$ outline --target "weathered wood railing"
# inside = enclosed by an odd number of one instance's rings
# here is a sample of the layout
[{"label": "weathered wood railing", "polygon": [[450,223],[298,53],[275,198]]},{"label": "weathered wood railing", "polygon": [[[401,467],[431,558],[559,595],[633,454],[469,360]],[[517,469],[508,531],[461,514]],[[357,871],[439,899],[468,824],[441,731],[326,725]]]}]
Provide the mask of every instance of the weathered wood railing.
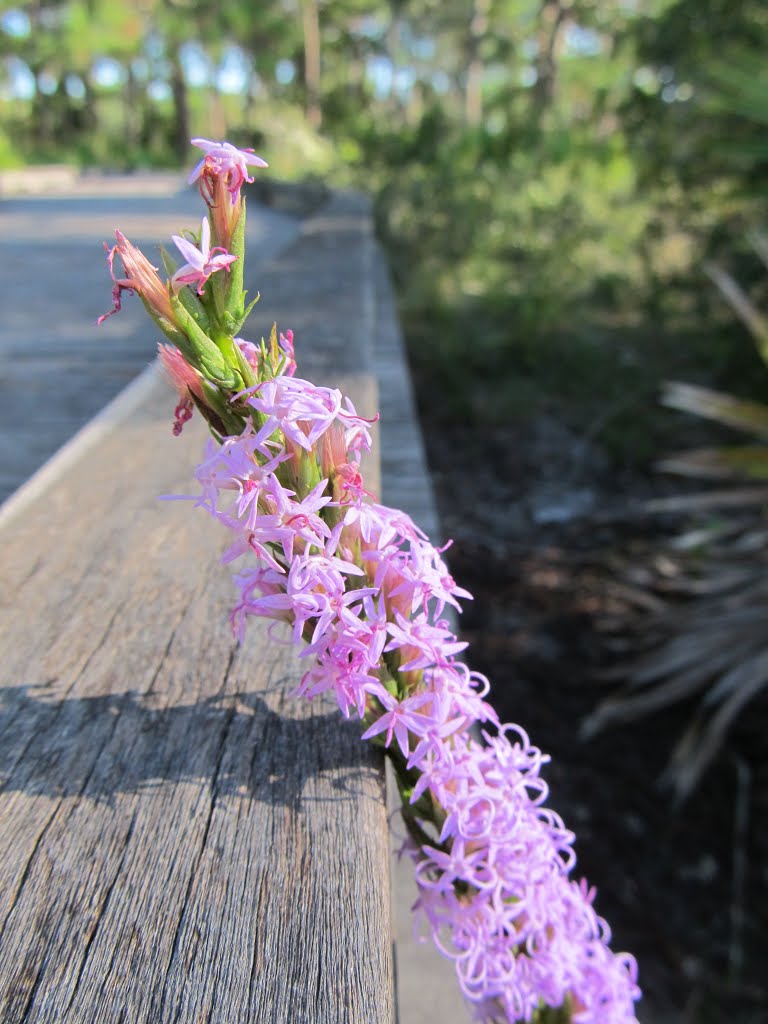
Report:
[{"label": "weathered wood railing", "polygon": [[[190,423],[179,440],[170,436],[171,395],[152,369],[0,511],[1,577],[0,658],[0,1022],[21,1022],[182,1022],[385,1023],[395,1019],[389,891],[389,845],[381,761],[331,705],[288,697],[302,670],[294,651],[273,642],[262,624],[254,621],[241,648],[232,641],[226,612],[234,591],[217,559],[227,539],[206,514],[183,502],[158,502],[158,495],[189,493],[204,434],[200,423]],[[344,386],[365,413],[375,406],[372,248],[364,203],[338,196],[307,223],[303,236],[259,277],[264,331],[274,319],[295,330],[302,375]]]}]

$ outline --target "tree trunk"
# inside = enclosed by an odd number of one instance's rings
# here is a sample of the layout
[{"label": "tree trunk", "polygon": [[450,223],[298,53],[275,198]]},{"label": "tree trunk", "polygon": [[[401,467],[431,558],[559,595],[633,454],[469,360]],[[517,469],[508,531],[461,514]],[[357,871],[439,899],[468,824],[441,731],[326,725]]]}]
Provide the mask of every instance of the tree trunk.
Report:
[{"label": "tree trunk", "polygon": [[480,51],[484,39],[488,31],[489,15],[491,0],[474,0],[467,44],[467,66],[464,103],[465,119],[468,124],[477,125],[481,123],[483,115],[482,94],[482,82],[484,70],[484,63]]},{"label": "tree trunk", "polygon": [[138,85],[133,67],[133,63],[129,58],[126,62],[126,70],[127,78],[124,96],[123,125],[124,135],[129,162],[134,165],[140,144],[140,101]]},{"label": "tree trunk", "polygon": [[558,67],[557,61],[562,33],[568,18],[567,5],[560,0],[544,0],[540,14],[541,29],[539,33],[539,54],[536,64],[537,79],[533,92],[534,104],[539,114],[548,108],[554,99]]},{"label": "tree trunk", "polygon": [[170,49],[171,77],[171,84],[174,106],[174,124],[172,134],[173,151],[181,164],[186,160],[188,151],[190,133],[189,128],[189,116],[187,87],[181,63],[178,44],[174,44]]},{"label": "tree trunk", "polygon": [[318,0],[302,0],[302,20],[304,39],[304,76],[306,95],[306,114],[308,122],[312,127],[317,129],[321,126],[322,120],[321,92],[320,87],[320,69],[321,61],[319,15]]},{"label": "tree trunk", "polygon": [[217,139],[225,139],[228,134],[226,115],[220,91],[214,86],[210,92],[209,117],[210,133],[212,138]]}]

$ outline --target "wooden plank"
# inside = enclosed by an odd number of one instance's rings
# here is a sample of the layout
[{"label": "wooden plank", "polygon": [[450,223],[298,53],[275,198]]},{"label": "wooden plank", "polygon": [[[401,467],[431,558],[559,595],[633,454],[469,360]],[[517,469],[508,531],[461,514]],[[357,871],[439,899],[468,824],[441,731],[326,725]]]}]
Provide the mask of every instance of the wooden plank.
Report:
[{"label": "wooden plank", "polygon": [[300,702],[286,696],[302,671],[293,650],[276,644],[256,622],[241,649],[231,641],[226,612],[234,591],[217,559],[225,539],[206,514],[181,503],[159,503],[157,494],[190,491],[191,468],[199,458],[203,430],[186,428],[180,440],[169,435],[172,400],[159,382],[130,417],[83,450],[64,473],[2,524],[0,747],[0,1017],[3,1022],[131,1022],[392,1021],[393,1011],[386,820],[381,763],[329,704]]}]

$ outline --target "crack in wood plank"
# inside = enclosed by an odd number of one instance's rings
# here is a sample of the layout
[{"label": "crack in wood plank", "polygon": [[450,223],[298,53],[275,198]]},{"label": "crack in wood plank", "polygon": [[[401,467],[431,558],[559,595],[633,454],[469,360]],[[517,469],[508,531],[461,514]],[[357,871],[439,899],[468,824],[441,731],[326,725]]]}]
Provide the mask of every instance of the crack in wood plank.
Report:
[{"label": "crack in wood plank", "polygon": [[[68,1012],[71,1008],[79,989],[83,974],[87,965],[90,952],[101,923],[110,903],[111,896],[120,877],[130,841],[133,834],[139,809],[135,807],[119,855],[119,862],[114,876],[107,888],[102,901],[99,907],[97,916],[88,932],[81,962],[77,974],[74,987],[66,1008]],[[110,961],[104,980],[110,976],[114,963],[115,951]]]},{"label": "crack in wood plank", "polygon": [[[176,925],[169,959],[165,971],[158,1019],[163,1020],[168,996],[169,979],[179,950],[180,935],[184,924],[191,893],[197,878],[199,867],[206,848],[214,812],[218,798],[218,783],[227,742],[236,713],[234,704],[227,711],[222,729],[222,736],[217,750],[210,787],[210,800],[199,848],[190,871]],[[219,696],[225,687],[236,653],[231,651],[222,686],[219,691]],[[183,1008],[180,1004],[174,1017],[174,1024],[178,1021]]]},{"label": "crack in wood plank", "polygon": [[36,838],[32,849],[25,864],[21,877],[13,895],[10,906],[3,920],[0,930],[0,943],[8,921],[12,914],[31,869],[32,865],[42,841],[46,833],[63,802],[64,798],[62,796],[56,803],[39,834]]}]

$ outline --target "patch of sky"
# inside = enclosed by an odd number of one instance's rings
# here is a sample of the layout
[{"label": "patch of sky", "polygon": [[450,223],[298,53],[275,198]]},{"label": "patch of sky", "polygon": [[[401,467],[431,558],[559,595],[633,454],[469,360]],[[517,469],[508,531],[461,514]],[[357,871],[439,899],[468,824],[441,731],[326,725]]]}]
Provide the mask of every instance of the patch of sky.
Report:
[{"label": "patch of sky", "polygon": [[394,68],[391,60],[384,56],[375,56],[368,59],[366,63],[366,76],[373,86],[374,92],[377,99],[383,99],[390,95],[393,87],[394,79]]},{"label": "patch of sky", "polygon": [[66,77],[64,83],[67,95],[72,99],[78,101],[84,99],[86,94],[85,84],[79,75],[70,73]]},{"label": "patch of sky", "polygon": [[373,86],[377,98],[381,99],[393,94],[401,98],[407,97],[413,88],[417,77],[413,68],[396,68],[388,58],[378,56],[369,59],[366,65],[366,73]]},{"label": "patch of sky", "polygon": [[5,34],[17,38],[23,38],[30,34],[31,28],[31,23],[28,15],[23,11],[17,8],[13,8],[4,12],[0,16],[0,27]]},{"label": "patch of sky", "polygon": [[690,83],[684,82],[676,85],[672,83],[666,85],[662,88],[661,95],[662,100],[666,103],[681,102],[686,102],[692,98],[694,94],[693,86]]},{"label": "patch of sky", "polygon": [[140,82],[145,82],[149,76],[149,63],[145,57],[136,57],[131,63],[131,69],[134,79]]},{"label": "patch of sky", "polygon": [[275,76],[278,84],[285,86],[289,85],[294,79],[296,75],[296,68],[292,60],[286,59],[282,59],[277,62],[275,69]]},{"label": "patch of sky", "polygon": [[245,53],[240,47],[232,45],[226,48],[216,75],[216,83],[219,90],[224,93],[235,95],[242,94],[246,91],[252,70],[251,62]]},{"label": "patch of sky", "polygon": [[164,102],[170,100],[172,93],[169,83],[161,79],[154,79],[148,84],[147,91],[148,95],[153,102]]},{"label": "patch of sky", "polygon": [[399,68],[395,71],[393,83],[394,92],[401,98],[407,97],[413,88],[417,78],[415,71],[411,68]]},{"label": "patch of sky", "polygon": [[56,76],[47,70],[42,70],[37,77],[37,88],[43,95],[50,96],[56,92],[58,85],[58,80]]},{"label": "patch of sky", "polygon": [[451,87],[451,81],[449,75],[443,71],[438,71],[432,76],[431,81],[432,86],[437,94],[444,95],[448,93]]},{"label": "patch of sky", "polygon": [[144,44],[144,49],[147,56],[150,60],[157,60],[164,56],[165,52],[164,40],[160,34],[156,32],[149,32],[146,36]]},{"label": "patch of sky", "polygon": [[415,58],[421,60],[431,60],[434,56],[436,52],[436,43],[433,37],[421,36],[423,37],[412,37],[409,44],[410,51]]},{"label": "patch of sky", "polygon": [[185,78],[189,86],[197,88],[207,86],[210,81],[211,73],[210,64],[206,53],[200,43],[191,41],[182,45],[179,52]]},{"label": "patch of sky", "polygon": [[566,26],[564,33],[564,48],[567,55],[579,57],[591,57],[599,55],[604,49],[600,35],[592,29],[582,27],[572,22]]},{"label": "patch of sky", "polygon": [[3,93],[6,98],[11,99],[29,100],[35,95],[36,89],[35,77],[25,62],[15,57],[6,58],[7,79],[3,87]]},{"label": "patch of sky", "polygon": [[433,37],[415,34],[409,24],[403,23],[400,35],[403,47],[417,60],[431,60],[434,56],[436,52],[436,42]]},{"label": "patch of sky", "polygon": [[384,37],[386,30],[384,20],[373,14],[362,16],[356,26],[358,34],[370,40],[378,40]]},{"label": "patch of sky", "polygon": [[643,66],[637,69],[633,76],[633,83],[636,88],[648,95],[652,95],[661,91],[661,98],[665,103],[680,102],[686,102],[694,96],[694,89],[691,83],[687,82],[676,83],[674,69],[665,65],[658,69],[647,66]]},{"label": "patch of sky", "polygon": [[93,64],[91,72],[94,83],[98,86],[105,89],[111,89],[123,84],[126,75],[124,67],[115,59],[108,57],[99,57]]}]

